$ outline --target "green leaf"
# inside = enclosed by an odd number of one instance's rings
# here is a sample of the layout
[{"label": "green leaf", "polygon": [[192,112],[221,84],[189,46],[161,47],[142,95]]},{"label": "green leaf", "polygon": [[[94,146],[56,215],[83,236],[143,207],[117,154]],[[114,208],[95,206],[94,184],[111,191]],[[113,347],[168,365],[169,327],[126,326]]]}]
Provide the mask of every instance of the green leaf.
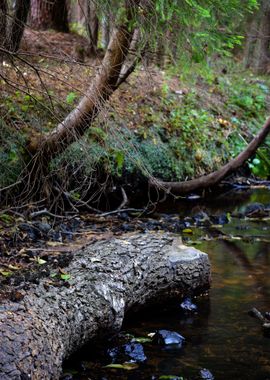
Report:
[{"label": "green leaf", "polygon": [[5,223],[9,223],[13,222],[13,220],[11,216],[7,214],[3,213],[1,214],[0,215],[0,220],[4,222]]},{"label": "green leaf", "polygon": [[131,340],[139,343],[147,343],[152,342],[152,339],[148,337],[136,337]]},{"label": "green leaf", "polygon": [[70,92],[66,97],[66,102],[69,104],[73,104],[76,98],[77,98],[77,94],[74,92]]},{"label": "green leaf", "polygon": [[183,230],[183,233],[192,234],[193,234],[193,231],[190,229],[187,228]]},{"label": "green leaf", "polygon": [[0,274],[6,277],[7,277],[13,274],[11,273],[13,272],[2,270],[0,270]]},{"label": "green leaf", "polygon": [[70,280],[71,276],[71,275],[64,273],[66,274],[61,274],[60,277],[62,280],[66,281]]},{"label": "green leaf", "polygon": [[136,363],[127,363],[129,362],[121,364],[115,364],[117,363],[113,364],[114,363],[105,366],[104,368],[122,369],[127,370],[133,370],[137,368],[138,368],[138,364]]},{"label": "green leaf", "polygon": [[42,265],[46,263],[46,260],[43,259],[38,257],[36,260],[36,261],[38,265]]},{"label": "green leaf", "polygon": [[259,165],[261,161],[259,160],[261,159],[255,158],[254,158],[252,162],[254,165]]}]

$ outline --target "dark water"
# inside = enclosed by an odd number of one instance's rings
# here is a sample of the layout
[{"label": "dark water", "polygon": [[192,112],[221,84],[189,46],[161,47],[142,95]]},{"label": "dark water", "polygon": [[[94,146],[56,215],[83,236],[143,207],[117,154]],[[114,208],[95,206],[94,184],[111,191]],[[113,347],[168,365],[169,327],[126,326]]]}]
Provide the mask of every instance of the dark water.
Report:
[{"label": "dark water", "polygon": [[[200,369],[207,368],[216,380],[265,380],[270,379],[270,338],[265,336],[259,322],[246,314],[253,306],[262,311],[270,311],[270,221],[259,218],[255,220],[237,216],[231,218],[230,222],[223,226],[195,228],[191,226],[193,234],[183,234],[183,238],[189,243],[199,244],[198,248],[208,253],[212,264],[213,283],[209,295],[193,300],[198,306],[198,313],[192,316],[184,316],[178,304],[170,309],[165,303],[164,308],[127,320],[123,327],[123,331],[138,337],[146,337],[148,333],[161,329],[177,331],[187,339],[183,349],[168,350],[150,343],[143,343],[148,360],[136,369],[131,370],[115,369],[106,369],[102,366],[111,363],[101,352],[96,356],[97,347],[89,347],[81,354],[80,361],[67,363],[67,367],[73,367],[74,379],[158,379],[166,375],[178,376],[184,379],[200,379]],[[244,212],[248,204],[257,202],[270,206],[270,190],[257,190],[253,192],[227,194],[224,198],[214,199],[208,203],[197,201],[185,203],[177,202],[172,206],[163,206],[162,211],[193,215],[202,209],[212,214]],[[225,236],[230,240],[220,239],[220,232]]]}]

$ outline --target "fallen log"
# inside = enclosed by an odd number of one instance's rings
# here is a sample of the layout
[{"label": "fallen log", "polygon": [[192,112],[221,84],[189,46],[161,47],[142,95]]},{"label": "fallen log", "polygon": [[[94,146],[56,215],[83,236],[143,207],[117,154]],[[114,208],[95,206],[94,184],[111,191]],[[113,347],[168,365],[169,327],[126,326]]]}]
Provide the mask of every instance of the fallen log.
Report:
[{"label": "fallen log", "polygon": [[120,238],[96,242],[83,248],[75,254],[73,259],[65,271],[70,275],[69,286],[48,286],[48,279],[42,279],[38,285],[32,285],[20,302],[4,301],[0,306],[0,380],[22,379],[43,380],[60,378],[62,361],[91,339],[101,333],[116,331],[120,329],[126,311],[146,304],[151,301],[162,302],[188,292],[196,292],[209,287],[210,279],[210,265],[207,255],[194,248],[183,246],[180,239],[166,233],[149,233],[145,234],[124,235]]}]

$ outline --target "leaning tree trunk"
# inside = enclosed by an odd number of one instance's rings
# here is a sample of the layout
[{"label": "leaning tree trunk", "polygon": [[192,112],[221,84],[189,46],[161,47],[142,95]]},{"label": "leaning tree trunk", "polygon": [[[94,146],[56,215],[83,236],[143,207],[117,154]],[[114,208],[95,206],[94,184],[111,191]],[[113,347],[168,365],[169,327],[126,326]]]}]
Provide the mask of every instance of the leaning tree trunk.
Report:
[{"label": "leaning tree trunk", "polygon": [[62,152],[73,142],[82,136],[91,125],[104,104],[115,90],[117,85],[122,66],[128,53],[132,38],[133,32],[129,27],[129,18],[126,23],[115,28],[103,61],[99,70],[92,81],[88,90],[75,109],[51,132],[40,140],[31,140],[28,148],[32,155],[38,154],[38,161],[44,158],[47,162],[55,157]]},{"label": "leaning tree trunk", "polygon": [[97,15],[97,9],[96,4],[93,0],[89,0],[87,3],[87,8],[86,21],[85,19],[86,24],[86,28],[89,40],[90,46],[90,53],[94,56],[97,52],[98,39],[99,21]]},{"label": "leaning tree trunk", "polygon": [[40,30],[53,29],[60,32],[69,32],[68,17],[68,9],[66,0],[49,0],[51,1],[43,0],[31,0],[31,6],[30,25],[35,29]]},{"label": "leaning tree trunk", "polygon": [[122,24],[115,27],[110,42],[103,60],[92,81],[85,95],[71,113],[53,130],[49,134],[38,137],[31,138],[26,150],[29,160],[24,177],[26,180],[23,184],[30,197],[38,192],[47,199],[50,193],[49,167],[48,162],[64,151],[69,145],[84,135],[87,129],[89,129],[98,114],[106,102],[117,88],[119,84],[119,76],[124,62],[129,51],[130,44],[132,39],[133,31],[130,27],[130,22],[138,10],[139,0],[130,1],[126,0],[126,15]]},{"label": "leaning tree trunk", "polygon": [[87,247],[76,253],[73,260],[65,271],[70,275],[69,287],[54,287],[48,279],[41,280],[40,284],[21,292],[25,294],[23,300],[17,303],[9,301],[2,303],[0,318],[0,364],[1,380],[17,380],[21,379],[46,380],[60,378],[62,361],[98,334],[107,334],[120,329],[126,311],[143,306],[150,302],[163,302],[189,292],[197,292],[209,287],[210,277],[210,267],[207,255],[195,249],[183,246],[180,240],[176,239],[170,234],[153,234],[149,233],[124,236],[110,241],[101,241]]}]

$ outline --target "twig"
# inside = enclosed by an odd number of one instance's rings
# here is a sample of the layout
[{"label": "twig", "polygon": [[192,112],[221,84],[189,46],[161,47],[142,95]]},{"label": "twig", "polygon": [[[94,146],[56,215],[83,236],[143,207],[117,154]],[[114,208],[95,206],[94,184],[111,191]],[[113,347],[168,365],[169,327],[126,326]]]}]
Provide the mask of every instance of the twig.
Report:
[{"label": "twig", "polygon": [[74,215],[71,217],[63,216],[55,214],[52,213],[45,208],[45,209],[34,212],[33,212],[28,216],[33,219],[42,215],[46,215],[52,217],[62,219],[70,218],[70,219],[74,217]]},{"label": "twig", "polygon": [[17,185],[18,185],[23,181],[21,180],[18,181],[12,184],[2,188],[0,188],[0,192],[4,191],[16,186]]},{"label": "twig", "polygon": [[113,214],[117,214],[123,212],[142,212],[142,213],[146,210],[144,209],[139,209],[131,208],[127,208],[125,209],[118,209],[111,211],[100,214],[100,216],[108,216]]}]

